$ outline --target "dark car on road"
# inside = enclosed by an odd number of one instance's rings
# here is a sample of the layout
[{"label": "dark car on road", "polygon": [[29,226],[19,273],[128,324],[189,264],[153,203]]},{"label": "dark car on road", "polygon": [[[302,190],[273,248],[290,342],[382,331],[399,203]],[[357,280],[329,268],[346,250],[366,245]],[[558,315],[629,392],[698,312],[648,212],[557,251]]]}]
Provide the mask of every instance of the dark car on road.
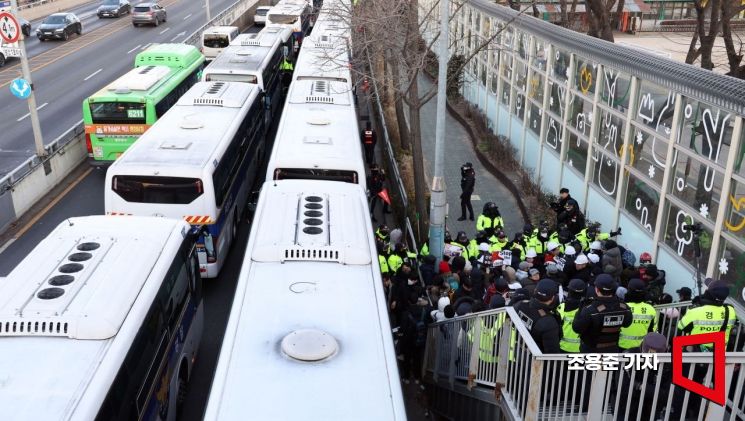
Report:
[{"label": "dark car on road", "polygon": [[156,3],[140,3],[135,6],[132,15],[132,22],[135,27],[139,26],[141,24],[150,24],[157,26],[162,22],[166,22],[167,20],[166,9]]},{"label": "dark car on road", "polygon": [[44,20],[37,29],[36,34],[40,41],[44,41],[48,39],[57,39],[68,40],[73,33],[80,35],[82,32],[82,24],[75,14],[71,13],[55,13],[44,19]]},{"label": "dark car on road", "polygon": [[31,26],[30,22],[23,18],[19,16],[16,16],[19,23],[21,27],[22,32],[25,37],[30,37],[31,35]]},{"label": "dark car on road", "polygon": [[131,4],[126,0],[103,0],[102,4],[98,7],[97,11],[97,15],[99,18],[108,17],[119,17],[123,15],[131,13]]}]

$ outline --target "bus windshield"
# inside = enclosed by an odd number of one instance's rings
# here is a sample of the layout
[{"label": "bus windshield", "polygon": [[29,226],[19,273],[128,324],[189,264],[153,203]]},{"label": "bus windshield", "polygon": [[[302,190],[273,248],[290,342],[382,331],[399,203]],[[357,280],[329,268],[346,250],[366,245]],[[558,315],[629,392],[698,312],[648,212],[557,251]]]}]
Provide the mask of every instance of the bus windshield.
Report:
[{"label": "bus windshield", "polygon": [[90,108],[92,119],[92,123],[96,124],[107,123],[132,124],[145,124],[145,103],[111,102],[95,102],[90,104]]},{"label": "bus windshield", "polygon": [[346,170],[312,169],[300,168],[282,168],[274,171],[274,180],[301,179],[308,179],[334,181],[338,181],[356,184],[358,183],[358,179],[357,172]]},{"label": "bus windshield", "polygon": [[202,180],[195,178],[148,176],[133,176],[119,175],[112,178],[112,190],[123,199],[128,202],[141,203],[182,204],[189,204],[202,195],[204,191]]},{"label": "bus windshield", "polygon": [[205,81],[241,82],[253,84],[257,84],[258,82],[256,75],[251,75],[243,74],[245,75],[237,74],[217,74],[213,73],[205,75]]},{"label": "bus windshield", "polygon": [[230,42],[228,34],[204,34],[203,46],[209,48],[224,48],[228,46]]}]

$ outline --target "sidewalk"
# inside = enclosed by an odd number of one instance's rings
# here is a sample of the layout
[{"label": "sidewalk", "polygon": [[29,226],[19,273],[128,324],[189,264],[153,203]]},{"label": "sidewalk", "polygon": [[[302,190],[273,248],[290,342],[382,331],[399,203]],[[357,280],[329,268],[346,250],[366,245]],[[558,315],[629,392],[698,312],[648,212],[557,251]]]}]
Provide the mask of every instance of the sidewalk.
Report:
[{"label": "sidewalk", "polygon": [[[524,223],[517,202],[508,189],[488,171],[482,166],[476,155],[471,141],[466,131],[452,115],[448,112],[446,123],[445,152],[445,178],[447,190],[448,214],[446,225],[454,239],[458,231],[465,231],[469,238],[473,238],[476,231],[476,221],[456,221],[461,216],[460,201],[460,167],[466,162],[472,163],[476,174],[475,190],[472,199],[475,219],[479,216],[485,203],[491,201],[497,204],[505,224],[505,231],[510,238],[515,232],[521,232]],[[422,107],[421,114],[422,145],[425,158],[425,171],[427,180],[431,180],[434,163],[436,114],[436,98],[434,98]],[[433,86],[433,82],[426,76],[420,76],[419,83],[421,93]]]},{"label": "sidewalk", "polygon": [[37,19],[42,18],[54,13],[71,9],[91,2],[91,0],[51,0],[41,5],[25,9],[19,10],[19,15],[29,21],[33,21]]}]

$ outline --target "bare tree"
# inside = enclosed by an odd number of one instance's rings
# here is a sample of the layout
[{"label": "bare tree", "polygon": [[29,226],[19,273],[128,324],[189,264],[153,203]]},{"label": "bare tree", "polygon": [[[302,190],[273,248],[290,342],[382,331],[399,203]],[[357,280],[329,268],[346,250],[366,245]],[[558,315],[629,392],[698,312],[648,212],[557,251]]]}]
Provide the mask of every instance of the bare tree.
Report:
[{"label": "bare tree", "polygon": [[[374,80],[379,87],[384,87],[381,97],[389,131],[400,139],[398,146],[413,170],[413,186],[419,233],[427,233],[428,217],[427,200],[428,190],[424,172],[424,158],[422,148],[420,117],[422,107],[438,94],[436,83],[424,90],[420,87],[419,78],[425,70],[437,71],[432,51],[439,38],[438,23],[436,13],[440,5],[435,1],[420,5],[419,0],[376,0],[372,1],[362,1],[350,11],[341,10],[335,13],[346,16],[353,29],[354,70],[359,73],[358,79]],[[449,43],[466,42],[471,48],[465,54],[461,65],[453,74],[460,74],[473,57],[489,48],[498,48],[493,41],[501,31],[495,28],[487,33],[473,34],[453,34]],[[452,1],[451,20],[465,4],[463,0]],[[422,35],[425,31],[436,34],[430,39],[425,40]],[[367,64],[369,59],[373,64],[371,70]],[[409,112],[405,117],[404,109]]]},{"label": "bare tree", "polygon": [[737,47],[734,38],[737,35],[732,32],[732,19],[745,9],[739,0],[693,0],[696,17],[696,29],[691,40],[685,62],[691,64],[699,61],[702,68],[712,70],[718,65],[724,65],[724,63],[714,63],[713,54],[717,38],[722,36],[727,57],[728,75],[740,78],[745,78],[745,68],[742,64],[743,54],[743,43],[738,36]]}]

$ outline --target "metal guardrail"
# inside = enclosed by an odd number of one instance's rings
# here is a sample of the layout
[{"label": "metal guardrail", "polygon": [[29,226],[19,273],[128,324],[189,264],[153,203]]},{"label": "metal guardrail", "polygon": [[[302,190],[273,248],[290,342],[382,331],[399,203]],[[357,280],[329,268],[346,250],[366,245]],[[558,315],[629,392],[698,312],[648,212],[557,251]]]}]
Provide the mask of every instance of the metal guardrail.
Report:
[{"label": "metal guardrail", "polygon": [[510,23],[512,27],[527,31],[548,41],[552,44],[564,50],[573,52],[593,61],[609,65],[613,68],[683,94],[687,97],[700,100],[734,112],[738,114],[745,114],[745,81],[728,76],[722,75],[697,67],[659,57],[649,55],[602,40],[590,37],[517,12],[488,0],[468,0],[469,5],[488,15]]},{"label": "metal guardrail", "polygon": [[[494,390],[498,403],[509,419],[533,420],[642,420],[668,419],[672,409],[676,409],[675,419],[688,416],[697,419],[744,420],[745,351],[726,352],[725,374],[727,403],[724,407],[708,402],[696,403],[699,399],[683,389],[671,384],[671,353],[662,353],[647,357],[639,356],[648,354],[617,354],[618,368],[631,364],[630,368],[617,371],[569,370],[570,364],[577,364],[572,358],[583,354],[542,354],[514,309],[508,307],[447,320],[429,325],[423,370],[438,384],[452,388],[457,383],[471,389],[478,387]],[[713,375],[712,353],[683,353],[684,375],[701,383],[708,383]],[[741,340],[745,333],[743,315],[738,313],[739,322],[729,344],[742,347]],[[661,313],[670,310],[683,311],[690,303],[656,306]],[[639,363],[655,358],[658,364],[658,371]],[[608,360],[604,358],[597,368],[604,366]],[[672,338],[673,331],[668,330],[668,338]]]},{"label": "metal guardrail", "polygon": [[[198,46],[201,39],[201,33],[207,28],[211,26],[218,26],[232,24],[245,12],[259,2],[259,0],[238,0],[213,18],[210,22],[200,27],[182,42],[191,45]],[[248,3],[252,3],[249,6]]]},{"label": "metal guardrail", "polygon": [[50,160],[57,154],[64,150],[62,148],[84,133],[83,121],[81,120],[51,142],[45,146],[46,156],[41,160],[36,154],[28,158],[14,169],[0,179],[0,194],[12,189],[14,185],[18,183],[46,161]]}]

